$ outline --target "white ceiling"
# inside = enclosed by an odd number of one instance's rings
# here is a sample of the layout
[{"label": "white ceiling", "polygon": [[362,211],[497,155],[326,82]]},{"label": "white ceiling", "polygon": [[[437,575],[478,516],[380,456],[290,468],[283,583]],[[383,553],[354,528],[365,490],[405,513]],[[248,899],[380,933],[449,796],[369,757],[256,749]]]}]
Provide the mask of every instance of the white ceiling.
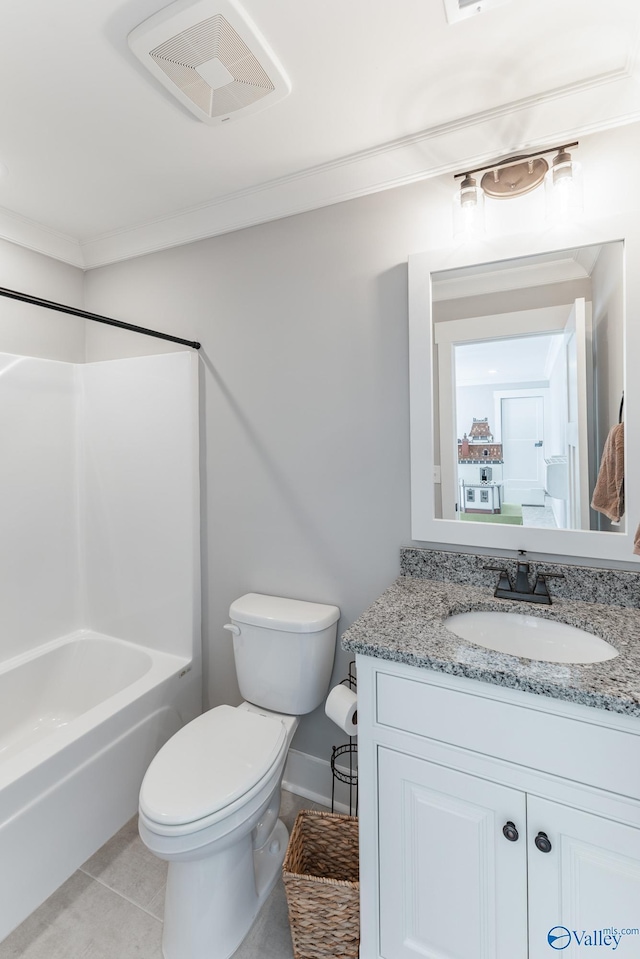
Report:
[{"label": "white ceiling", "polygon": [[498,385],[547,382],[549,375],[549,359],[553,354],[553,341],[564,334],[559,333],[495,339],[455,346],[455,369],[456,383],[457,387],[474,386],[494,386]]},{"label": "white ceiling", "polygon": [[0,160],[8,170],[0,179],[0,235],[80,266],[94,266],[447,172],[530,147],[554,144],[640,118],[639,60],[640,2],[632,0],[514,0],[453,25],[447,24],[443,0],[329,0],[314,4],[300,0],[245,0],[243,5],[277,56],[291,82],[291,94],[266,110],[219,126],[207,126],[188,113],[141,65],[127,46],[128,32],[166,5],[158,0],[5,0],[0,7]]}]

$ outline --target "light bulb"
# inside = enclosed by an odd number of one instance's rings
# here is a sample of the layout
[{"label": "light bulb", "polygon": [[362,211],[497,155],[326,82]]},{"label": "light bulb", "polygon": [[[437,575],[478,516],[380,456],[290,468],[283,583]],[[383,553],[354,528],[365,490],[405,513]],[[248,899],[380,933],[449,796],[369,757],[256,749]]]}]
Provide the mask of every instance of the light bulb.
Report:
[{"label": "light bulb", "polygon": [[582,173],[580,164],[573,160],[568,152],[561,149],[553,161],[552,166],[545,178],[545,187],[548,219],[553,223],[559,224],[572,222],[580,217],[583,211]]},{"label": "light bulb", "polygon": [[477,186],[476,180],[467,174],[461,182],[460,190],[456,191],[453,198],[453,214],[454,236],[468,239],[484,233],[484,194],[481,188]]}]

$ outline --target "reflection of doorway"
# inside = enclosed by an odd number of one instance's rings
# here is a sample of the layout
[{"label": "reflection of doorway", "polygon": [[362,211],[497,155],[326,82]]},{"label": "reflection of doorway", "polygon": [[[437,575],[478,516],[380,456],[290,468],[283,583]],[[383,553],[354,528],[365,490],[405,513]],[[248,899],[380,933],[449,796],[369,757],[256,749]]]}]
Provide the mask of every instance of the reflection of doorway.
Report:
[{"label": "reflection of doorway", "polygon": [[[499,487],[501,501],[523,509],[523,524],[588,529],[588,467],[586,358],[589,342],[587,331],[588,309],[583,299],[577,299],[573,308],[566,305],[536,310],[446,321],[434,324],[434,339],[437,352],[436,422],[440,429],[436,442],[436,456],[440,453],[439,490],[442,505],[439,514],[446,519],[460,518],[466,504],[465,491],[469,486],[485,484],[475,457],[459,453],[474,423],[487,423],[500,450],[488,452],[492,475],[488,483]],[[537,396],[532,406],[515,402]],[[502,410],[502,398],[515,400]],[[580,515],[586,505],[587,516]]]},{"label": "reflection of doorway", "polygon": [[503,470],[504,502],[514,504],[536,506],[544,506],[544,471],[543,448],[544,426],[543,396],[523,392],[519,395],[514,390],[514,395],[500,397],[500,415],[504,465]]}]

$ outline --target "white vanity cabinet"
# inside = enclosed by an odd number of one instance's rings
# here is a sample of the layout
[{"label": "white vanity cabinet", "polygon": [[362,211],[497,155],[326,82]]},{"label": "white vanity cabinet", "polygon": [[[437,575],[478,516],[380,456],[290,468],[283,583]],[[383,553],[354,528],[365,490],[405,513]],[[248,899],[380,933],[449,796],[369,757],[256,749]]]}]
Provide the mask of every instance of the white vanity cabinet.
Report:
[{"label": "white vanity cabinet", "polygon": [[524,841],[508,842],[501,834],[502,823],[512,822],[510,828],[524,830],[527,803],[522,793],[423,759],[382,747],[378,751],[378,788],[380,900],[380,954],[396,959],[422,956],[515,959],[527,956],[526,857]]},{"label": "white vanity cabinet", "polygon": [[557,951],[566,957],[615,954],[620,959],[640,957],[640,720],[630,717],[414,667],[358,655],[361,872],[361,959],[550,959]]}]

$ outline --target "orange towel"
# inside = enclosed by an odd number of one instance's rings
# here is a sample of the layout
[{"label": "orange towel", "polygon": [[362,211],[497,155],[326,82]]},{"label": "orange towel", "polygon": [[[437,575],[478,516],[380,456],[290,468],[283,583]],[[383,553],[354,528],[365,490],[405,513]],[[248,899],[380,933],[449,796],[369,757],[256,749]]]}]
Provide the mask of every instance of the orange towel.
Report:
[{"label": "orange towel", "polygon": [[610,431],[605,442],[601,460],[600,468],[591,504],[592,508],[604,514],[613,522],[618,522],[624,514],[625,507],[624,496],[624,424],[616,424]]}]

